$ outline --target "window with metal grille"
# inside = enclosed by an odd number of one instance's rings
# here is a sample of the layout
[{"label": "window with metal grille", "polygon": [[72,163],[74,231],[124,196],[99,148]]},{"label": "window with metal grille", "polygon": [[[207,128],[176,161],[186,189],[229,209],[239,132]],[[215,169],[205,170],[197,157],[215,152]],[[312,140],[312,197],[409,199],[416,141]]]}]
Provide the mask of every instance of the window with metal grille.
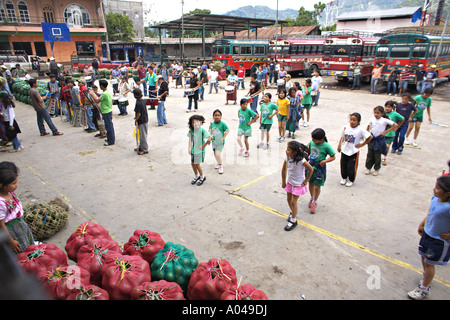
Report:
[{"label": "window with metal grille", "polygon": [[28,23],[30,22],[30,18],[27,4],[23,1],[19,1],[17,5],[18,5],[20,20],[22,22]]}]

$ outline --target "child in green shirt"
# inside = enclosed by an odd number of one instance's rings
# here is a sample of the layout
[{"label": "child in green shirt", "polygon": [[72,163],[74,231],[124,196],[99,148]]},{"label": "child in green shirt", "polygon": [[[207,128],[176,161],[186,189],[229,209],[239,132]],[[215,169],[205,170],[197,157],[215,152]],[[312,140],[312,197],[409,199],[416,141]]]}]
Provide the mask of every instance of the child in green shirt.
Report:
[{"label": "child in green shirt", "polygon": [[[396,105],[397,107],[397,102],[392,100],[391,101],[387,101],[385,104],[385,112],[389,119],[396,123],[397,123],[398,127],[402,125],[404,121],[404,117],[395,111]],[[389,154],[390,145],[391,145],[394,139],[395,135],[395,131],[392,130],[387,133],[386,133],[385,137],[387,148],[387,153],[386,155],[382,155],[382,165],[387,165],[387,154]]]},{"label": "child in green shirt", "polygon": [[189,131],[187,135],[189,138],[188,152],[191,157],[191,165],[195,175],[194,179],[191,182],[192,185],[196,184],[199,186],[203,184],[206,179],[204,175],[202,170],[201,165],[204,161],[205,149],[206,145],[210,144],[210,135],[207,130],[201,127],[205,120],[203,116],[199,115],[194,115],[189,118],[188,124],[189,126]]},{"label": "child in green shirt", "polygon": [[302,103],[305,110],[306,108],[306,121],[304,121],[304,127],[305,127],[309,126],[310,116],[310,112],[312,105],[311,89],[312,83],[311,79],[306,79],[305,82],[303,89],[302,87],[303,98]]},{"label": "child in green shirt", "polygon": [[431,95],[433,94],[433,88],[430,87],[425,89],[421,95],[417,95],[414,99],[415,105],[417,109],[417,112],[409,123],[409,126],[406,133],[406,137],[405,144],[409,144],[409,140],[408,138],[413,128],[414,128],[414,137],[411,144],[415,147],[418,145],[416,141],[420,130],[421,124],[423,121],[423,114],[426,108],[430,125],[432,123],[431,114],[430,108],[432,103]]},{"label": "child in green shirt", "polygon": [[[239,125],[238,130],[238,136],[237,141],[240,147],[239,154],[241,156],[244,152],[244,157],[249,157],[249,150],[248,137],[252,137],[252,131],[251,126],[259,117],[254,111],[248,108],[248,100],[244,98],[240,102],[240,108],[238,112]],[[244,136],[245,150],[245,154],[242,142],[242,136]]]},{"label": "child in green shirt", "polygon": [[210,140],[212,143],[213,152],[217,162],[215,169],[218,169],[219,174],[223,174],[222,157],[222,152],[224,148],[225,139],[229,132],[229,129],[225,122],[222,121],[222,112],[217,108],[213,113],[214,122],[210,124],[209,131],[211,135]]},{"label": "child in green shirt", "polygon": [[[261,115],[260,119],[261,141],[257,146],[257,148],[265,147],[265,149],[269,149],[269,138],[270,140],[269,132],[272,126],[273,122],[273,117],[278,114],[278,106],[271,102],[272,95],[269,93],[265,93],[263,98],[263,102],[260,109]],[[266,135],[266,145],[264,142],[264,138]]]},{"label": "child in green shirt", "polygon": [[324,184],[326,180],[326,164],[335,160],[335,152],[327,140],[324,129],[318,128],[311,133],[312,141],[308,144],[309,152],[309,164],[313,167],[314,171],[309,181],[309,188],[311,199],[309,203],[310,211],[312,214],[316,212],[317,204],[317,200],[320,194],[321,188]]}]

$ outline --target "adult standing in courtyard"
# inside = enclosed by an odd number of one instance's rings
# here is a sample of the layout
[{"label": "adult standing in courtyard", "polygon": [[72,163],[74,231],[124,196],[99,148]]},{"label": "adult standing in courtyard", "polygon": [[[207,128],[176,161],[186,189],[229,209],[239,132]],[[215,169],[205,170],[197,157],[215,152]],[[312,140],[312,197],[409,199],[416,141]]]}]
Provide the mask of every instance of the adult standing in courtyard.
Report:
[{"label": "adult standing in courtyard", "polygon": [[49,134],[45,129],[44,124],[44,120],[51,130],[54,136],[58,136],[64,133],[59,132],[55,125],[54,125],[48,112],[45,105],[44,100],[48,97],[46,96],[42,97],[37,90],[38,85],[35,79],[31,79],[28,81],[30,86],[29,95],[31,99],[32,105],[36,112],[37,118],[37,122],[39,130],[41,137]]},{"label": "adult standing in courtyard", "polygon": [[373,69],[372,71],[371,88],[371,94],[377,94],[377,87],[378,83],[381,78],[381,72],[384,65],[377,63]]}]

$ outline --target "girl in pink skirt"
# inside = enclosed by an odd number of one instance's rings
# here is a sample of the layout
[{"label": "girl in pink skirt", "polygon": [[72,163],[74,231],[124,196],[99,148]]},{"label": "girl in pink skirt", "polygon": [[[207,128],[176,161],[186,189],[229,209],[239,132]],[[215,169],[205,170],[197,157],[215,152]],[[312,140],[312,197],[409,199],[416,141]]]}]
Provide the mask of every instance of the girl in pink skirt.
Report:
[{"label": "girl in pink skirt", "polygon": [[[282,177],[282,187],[287,193],[287,201],[291,211],[288,219],[288,223],[285,227],[286,232],[294,229],[297,225],[296,215],[298,210],[297,203],[299,196],[308,192],[307,185],[309,179],[313,173],[313,169],[308,162],[308,148],[304,145],[296,141],[290,141],[287,146],[286,153],[281,173]],[[305,168],[307,171],[307,176],[305,179]]]}]

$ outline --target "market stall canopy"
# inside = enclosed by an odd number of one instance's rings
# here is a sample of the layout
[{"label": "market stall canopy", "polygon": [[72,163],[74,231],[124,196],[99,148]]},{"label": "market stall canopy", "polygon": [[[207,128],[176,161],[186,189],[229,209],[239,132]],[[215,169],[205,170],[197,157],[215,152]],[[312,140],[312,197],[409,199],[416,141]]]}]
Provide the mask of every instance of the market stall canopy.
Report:
[{"label": "market stall canopy", "polygon": [[[200,30],[204,29],[210,31],[233,31],[238,32],[243,30],[273,26],[276,24],[276,20],[266,19],[261,19],[242,17],[236,17],[224,15],[204,14],[193,14],[185,17],[151,26],[149,26],[150,28],[161,29],[180,29],[183,23],[184,30]],[[279,21],[277,23],[281,25],[287,23],[287,21]]]}]

